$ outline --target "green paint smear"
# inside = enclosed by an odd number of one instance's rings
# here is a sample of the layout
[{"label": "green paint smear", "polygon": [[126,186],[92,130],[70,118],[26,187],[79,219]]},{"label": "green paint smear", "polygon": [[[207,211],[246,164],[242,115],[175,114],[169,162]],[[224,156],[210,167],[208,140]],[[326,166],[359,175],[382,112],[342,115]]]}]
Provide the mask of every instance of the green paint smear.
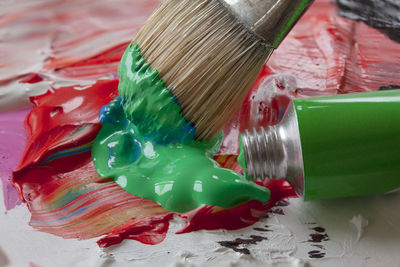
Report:
[{"label": "green paint smear", "polygon": [[240,166],[242,167],[244,175],[247,179],[250,179],[247,174],[247,164],[244,152],[244,146],[242,136],[240,136],[240,152],[237,160]]},{"label": "green paint smear", "polygon": [[273,42],[273,47],[277,49],[278,46],[282,41],[284,37],[288,34],[292,27],[305,11],[307,8],[312,2],[311,0],[303,0],[296,9],[293,14],[280,32],[278,36]]},{"label": "green paint smear", "polygon": [[103,177],[111,177],[126,191],[137,196],[155,201],[168,210],[179,212],[186,212],[203,205],[210,205],[229,208],[251,200],[265,202],[269,201],[269,190],[250,181],[234,171],[222,168],[213,159],[221,144],[222,134],[215,139],[201,142],[194,140],[194,126],[182,116],[181,109],[175,98],[160,78],[157,71],[151,69],[150,65],[141,55],[139,46],[130,43],[121,61],[119,68],[119,96],[102,109],[100,116],[102,128],[95,140],[92,149],[92,157],[98,174]]}]

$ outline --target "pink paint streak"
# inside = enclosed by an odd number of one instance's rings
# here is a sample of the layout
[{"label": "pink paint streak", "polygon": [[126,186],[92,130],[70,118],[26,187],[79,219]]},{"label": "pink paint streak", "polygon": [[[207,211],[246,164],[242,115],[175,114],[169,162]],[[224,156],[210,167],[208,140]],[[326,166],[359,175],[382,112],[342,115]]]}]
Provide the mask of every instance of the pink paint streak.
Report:
[{"label": "pink paint streak", "polygon": [[24,126],[24,119],[30,110],[24,110],[0,114],[0,179],[2,183],[5,206],[7,210],[10,210],[21,202],[17,192],[14,186],[11,182],[12,172],[17,166],[26,144],[26,136]]}]

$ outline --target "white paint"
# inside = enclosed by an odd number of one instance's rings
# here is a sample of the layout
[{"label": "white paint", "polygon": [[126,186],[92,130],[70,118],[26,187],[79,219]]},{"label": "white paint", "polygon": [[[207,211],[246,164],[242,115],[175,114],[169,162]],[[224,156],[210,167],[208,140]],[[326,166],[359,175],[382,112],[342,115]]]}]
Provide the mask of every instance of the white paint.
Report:
[{"label": "white paint", "polygon": [[[78,266],[73,264],[74,262],[88,262],[90,255],[94,255],[94,251],[100,250],[96,246],[95,240],[75,241],[77,240],[67,240],[48,234],[39,232],[31,228],[28,224],[30,216],[26,205],[21,205],[5,213],[5,209],[3,203],[3,196],[0,199],[1,204],[0,209],[0,245],[8,257],[9,263],[8,267],[12,267],[29,266],[30,261],[42,267],[53,266]],[[91,266],[87,264],[82,266]]]},{"label": "white paint", "polygon": [[368,220],[366,219],[361,215],[357,215],[353,217],[349,222],[354,225],[357,231],[357,235],[356,242],[358,242],[364,233],[364,229],[368,226]]},{"label": "white paint", "polygon": [[94,36],[94,37],[83,42],[78,46],[74,46],[69,49],[62,50],[57,54],[57,58],[61,60],[65,59],[69,61],[78,60],[81,58],[81,55],[85,55],[85,58],[89,58],[93,56],[97,55],[103,51],[120,44],[126,42],[130,41],[131,37],[135,35],[137,29],[128,28],[128,29],[106,32],[102,34]]},{"label": "white paint", "polygon": [[20,83],[16,81],[13,81],[6,84],[0,86],[0,112],[4,112],[14,110],[26,108],[31,106],[29,99],[29,97],[34,96],[40,95],[45,93],[52,88],[50,86],[47,82],[41,82],[33,84],[24,83]]},{"label": "white paint", "polygon": [[[0,113],[15,110],[27,108],[33,106],[29,99],[30,97],[34,96],[38,96],[43,94],[54,89],[58,89],[62,87],[70,86],[74,86],[74,89],[79,90],[85,90],[96,81],[82,80],[66,79],[54,76],[43,76],[43,78],[47,80],[33,84],[27,83],[20,83],[17,79],[4,84],[0,84]],[[109,79],[112,77],[105,77],[102,79]],[[82,103],[75,103],[77,105]],[[77,101],[75,98],[73,101]]]},{"label": "white paint", "polygon": [[[235,266],[235,264],[250,263],[276,263],[299,262],[301,261],[290,256],[295,250],[297,246],[293,240],[292,234],[285,226],[272,224],[270,228],[275,232],[256,232],[251,228],[234,231],[219,230],[209,231],[199,231],[188,234],[179,235],[173,234],[183,226],[183,221],[176,217],[171,224],[171,227],[165,241],[158,245],[154,246],[146,246],[130,240],[124,241],[122,246],[109,247],[103,251],[114,255],[124,262],[129,262],[138,266],[163,266],[169,263],[173,266],[208,266],[212,265],[221,266]],[[231,241],[237,238],[249,238],[251,235],[257,235],[268,237],[270,240],[263,241],[256,245],[245,245],[240,248],[248,248],[252,254],[251,256],[243,255],[232,250],[233,249],[223,247],[218,244],[219,241]],[[261,221],[253,227],[262,227],[267,221]]]},{"label": "white paint", "polygon": [[[96,82],[93,80],[82,80],[68,79],[51,75],[53,76],[45,76],[52,80],[51,85],[54,89],[58,89],[62,87],[74,86],[74,89],[79,91],[84,90],[88,88],[93,84]],[[106,77],[103,79],[107,79]],[[111,77],[107,78],[110,79],[110,78]]]},{"label": "white paint", "polygon": [[[264,118],[264,112],[260,112],[259,108],[263,108],[267,106],[271,107],[271,101],[276,97],[280,95],[291,96],[298,88],[297,81],[296,77],[288,73],[281,73],[279,74],[271,75],[264,78],[257,89],[251,94],[250,99],[250,113],[249,117],[251,122],[250,126],[255,127],[269,118]],[[285,88],[282,90],[276,85],[278,84]],[[278,114],[278,119],[282,118],[283,114]]]}]

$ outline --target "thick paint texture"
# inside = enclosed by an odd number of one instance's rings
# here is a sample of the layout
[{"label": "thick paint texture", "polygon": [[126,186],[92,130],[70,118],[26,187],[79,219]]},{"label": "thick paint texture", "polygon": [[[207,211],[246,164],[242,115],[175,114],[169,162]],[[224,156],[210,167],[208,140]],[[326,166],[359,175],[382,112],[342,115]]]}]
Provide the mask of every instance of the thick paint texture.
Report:
[{"label": "thick paint texture", "polygon": [[212,158],[218,152],[221,138],[202,142],[194,140],[194,134],[195,128],[182,116],[180,107],[162,80],[158,79],[158,71],[150,69],[150,64],[142,57],[138,45],[130,44],[127,49],[121,61],[119,69],[119,96],[102,109],[100,116],[102,128],[94,142],[92,150],[93,161],[100,176],[113,178],[119,186],[131,194],[155,201],[168,210],[179,212],[186,212],[203,205],[210,205],[228,208],[250,200],[265,202],[269,201],[269,190],[246,179],[241,175],[230,170],[221,168]]},{"label": "thick paint texture", "polygon": [[67,238],[87,239],[104,235],[109,241],[104,244],[114,243],[116,234],[146,243],[158,243],[162,241],[168,228],[168,222],[171,218],[171,213],[162,208],[154,202],[133,196],[123,190],[112,180],[98,176],[91,160],[90,149],[94,139],[101,127],[98,121],[98,110],[116,96],[118,81],[114,80],[100,81],[86,90],[76,90],[72,87],[67,87],[53,93],[49,93],[32,99],[35,106],[27,118],[25,124],[27,131],[27,146],[20,163],[14,174],[14,182],[23,201],[27,204],[31,214],[30,225],[39,230]]},{"label": "thick paint texture", "polygon": [[[100,128],[98,117],[101,107],[108,104],[117,94],[116,72],[121,57],[133,36],[155,7],[159,4],[159,0],[121,0],[117,2],[105,0],[71,0],[67,2],[58,0],[37,1],[16,1],[1,8],[0,52],[0,110],[5,104],[15,108],[29,105],[35,107],[26,119],[27,144],[24,157],[20,159],[17,154],[7,153],[8,158],[20,163],[18,170],[14,175],[14,183],[19,189],[20,197],[27,205],[31,213],[30,224],[35,229],[67,238],[85,239],[103,236],[98,245],[105,246],[119,243],[124,239],[133,239],[148,244],[155,244],[164,240],[171,214],[152,201],[133,196],[122,189],[111,179],[99,177],[91,161],[89,149]],[[400,45],[381,32],[365,24],[338,16],[337,6],[330,0],[316,0],[272,56],[241,108],[224,129],[224,137],[221,148],[215,159],[223,167],[241,172],[236,160],[239,149],[238,136],[245,129],[273,124],[281,118],[291,98],[307,96],[327,95],[376,90],[383,86],[400,85]],[[270,209],[278,199],[296,196],[289,185],[273,180],[264,185],[271,190],[271,199],[266,203],[252,201],[232,209],[223,209],[212,206],[205,206],[185,214],[187,225],[183,232],[205,229],[236,229],[252,225]],[[33,106],[28,100],[29,85],[39,85],[45,82],[53,93],[32,97]],[[0,131],[8,128],[8,123],[0,121]],[[8,98],[9,94],[21,95],[21,97]],[[79,106],[77,97],[86,100]],[[54,159],[46,162],[49,156]]]},{"label": "thick paint texture", "polygon": [[[32,107],[29,101],[29,96],[35,96],[45,93],[46,91],[72,85],[77,86],[91,84],[105,77],[115,77],[119,62],[124,51],[132,38],[147,18],[159,4],[161,0],[119,0],[117,4],[113,1],[105,0],[92,1],[88,0],[71,0],[67,2],[60,0],[40,0],[38,1],[14,1],[9,4],[1,6],[0,15],[0,112],[4,112],[6,107],[10,109]],[[32,74],[37,74],[43,81],[42,85],[35,83],[28,86],[23,81]]]},{"label": "thick paint texture", "polygon": [[[26,203],[31,213],[30,225],[38,230],[66,238],[88,239],[103,236],[98,242],[99,246],[104,247],[120,243],[125,239],[132,239],[147,244],[157,244],[163,241],[167,233],[173,213],[163,208],[155,202],[128,193],[110,178],[104,178],[98,175],[92,161],[90,149],[101,127],[98,117],[101,108],[117,97],[118,80],[101,80],[84,90],[78,90],[73,86],[67,87],[32,98],[34,107],[25,120],[27,139],[27,145],[20,162],[13,175],[13,182],[17,189],[21,200]],[[187,213],[178,215],[186,220],[187,224],[179,233],[183,233],[201,229],[237,229],[254,224],[260,217],[265,215],[270,207],[282,198],[295,197],[295,193],[289,184],[274,180],[262,186],[271,189],[271,199],[266,203],[251,201],[232,209],[224,209],[213,206],[204,206]],[[216,157],[217,162],[222,166],[240,172],[234,154]]]}]

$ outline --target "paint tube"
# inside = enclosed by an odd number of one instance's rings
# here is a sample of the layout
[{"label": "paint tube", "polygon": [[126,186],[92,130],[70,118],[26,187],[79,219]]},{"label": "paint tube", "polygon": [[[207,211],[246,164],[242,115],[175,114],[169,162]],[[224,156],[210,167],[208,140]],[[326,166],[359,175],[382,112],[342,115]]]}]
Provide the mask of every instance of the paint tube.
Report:
[{"label": "paint tube", "polygon": [[242,136],[242,151],[240,157],[241,164],[248,176],[254,179],[267,177],[274,178],[285,178],[291,183],[298,194],[303,196],[305,200],[312,200],[383,193],[388,192],[400,187],[400,90],[381,91],[299,99],[293,100],[291,106],[280,123],[265,130],[246,132]]}]

